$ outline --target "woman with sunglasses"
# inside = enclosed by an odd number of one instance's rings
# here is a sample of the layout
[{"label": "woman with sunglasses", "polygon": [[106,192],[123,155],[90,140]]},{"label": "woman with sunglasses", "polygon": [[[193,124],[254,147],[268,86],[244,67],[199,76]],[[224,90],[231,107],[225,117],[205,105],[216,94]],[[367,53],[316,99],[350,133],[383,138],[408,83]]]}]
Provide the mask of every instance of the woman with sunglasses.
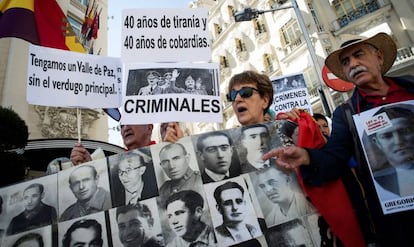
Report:
[{"label": "woman with sunglasses", "polygon": [[226,95],[229,102],[232,102],[232,106],[237,118],[241,125],[247,125],[261,123],[265,122],[265,115],[273,101],[273,97],[274,91],[273,86],[268,76],[252,71],[247,71],[234,75],[230,80],[228,88],[229,93]]}]

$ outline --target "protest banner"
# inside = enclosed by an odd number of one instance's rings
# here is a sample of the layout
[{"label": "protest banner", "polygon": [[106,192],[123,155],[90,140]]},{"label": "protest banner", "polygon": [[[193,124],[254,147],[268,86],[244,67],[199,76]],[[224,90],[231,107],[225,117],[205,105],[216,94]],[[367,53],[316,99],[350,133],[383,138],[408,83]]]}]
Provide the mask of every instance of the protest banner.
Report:
[{"label": "protest banner", "polygon": [[285,76],[277,77],[271,79],[274,89],[274,97],[272,105],[270,107],[276,114],[280,112],[287,112],[295,108],[303,109],[307,111],[312,115],[312,110],[310,98],[309,93],[307,89],[304,77],[302,73],[298,73]]},{"label": "protest banner", "polygon": [[169,9],[166,8],[162,9],[128,9],[123,11],[122,16],[123,20],[121,41],[122,45],[121,52],[121,56],[124,62],[208,62],[211,58],[210,40],[208,30],[208,10],[204,8],[199,8]]},{"label": "protest banner", "polygon": [[[196,210],[200,224],[214,231],[219,242],[209,242],[207,246],[228,246],[240,243],[259,243],[263,246],[274,246],[293,241],[296,245],[313,246],[320,246],[322,234],[329,232],[319,224],[319,214],[306,199],[297,182],[296,173],[285,174],[272,165],[257,161],[256,169],[248,171],[241,168],[245,162],[255,163],[255,158],[246,153],[242,127],[240,128],[205,133],[198,135],[183,137],[178,143],[161,143],[71,167],[59,173],[31,180],[31,184],[43,184],[47,196],[44,200],[46,204],[54,205],[58,212],[58,222],[52,224],[49,233],[55,246],[61,246],[63,236],[70,226],[85,222],[102,227],[102,246],[110,246],[110,242],[120,247],[126,241],[123,236],[129,209],[138,208],[144,216],[136,218],[142,221],[138,232],[143,232],[149,237],[140,240],[160,241],[166,245],[179,242],[183,229],[174,227],[171,217],[178,204],[171,198],[180,196],[185,194],[195,201],[201,201],[201,206]],[[25,202],[23,194],[28,182],[18,184],[0,189],[0,194],[4,201],[3,212],[0,216],[0,227],[7,230],[11,221],[24,208],[12,208]],[[267,129],[266,150],[285,145],[289,145],[293,142],[285,132],[286,121],[277,121],[255,126]],[[227,206],[231,200],[237,213],[231,214],[235,221],[246,226],[245,230],[225,233],[222,226],[229,218]],[[62,217],[70,204],[80,208],[72,213],[70,218]],[[110,195],[112,206],[107,207],[104,195]],[[10,238],[17,239],[14,234],[6,235],[2,240],[10,242]],[[139,194],[134,206],[128,203],[137,193]],[[119,204],[113,203],[117,197],[125,198]],[[125,188],[114,193],[112,191],[116,186]],[[143,196],[145,191],[153,191],[149,197]],[[31,229],[23,233],[38,231],[40,227]],[[131,157],[138,158],[139,162],[130,162]],[[223,197],[230,197],[226,203],[222,203]],[[282,203],[286,200],[294,200],[294,203]],[[219,167],[214,159],[221,159]],[[51,203],[52,198],[58,205]],[[139,189],[132,192],[134,186]],[[81,205],[90,205],[86,209]],[[282,205],[294,205],[286,208]]]},{"label": "protest banner", "polygon": [[219,84],[218,65],[210,63],[126,63],[124,67],[125,71],[123,89],[123,101],[121,113],[122,117],[121,124],[145,124],[175,121],[182,122],[222,122],[222,111]]},{"label": "protest banner", "polygon": [[115,108],[120,106],[121,102],[121,92],[122,64],[120,59],[79,53],[38,46],[30,45],[29,49],[28,64],[27,87],[27,100],[29,104],[49,106],[64,107],[97,108]]},{"label": "protest banner", "polygon": [[405,101],[397,103],[382,106],[357,114],[353,116],[369,168],[381,206],[382,210],[384,214],[390,214],[414,209],[414,122],[414,101]]}]

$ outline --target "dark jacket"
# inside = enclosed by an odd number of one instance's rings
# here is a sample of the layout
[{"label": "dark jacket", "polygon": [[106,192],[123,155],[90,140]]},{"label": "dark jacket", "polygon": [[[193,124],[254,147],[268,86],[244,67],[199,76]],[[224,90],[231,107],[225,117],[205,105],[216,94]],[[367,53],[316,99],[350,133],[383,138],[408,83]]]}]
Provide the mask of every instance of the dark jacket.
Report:
[{"label": "dark jacket", "polygon": [[39,211],[29,219],[25,216],[26,211],[24,211],[18,215],[13,218],[10,223],[7,230],[7,235],[10,235],[37,228],[48,225],[51,225],[55,223],[57,219],[56,209],[53,207],[43,203],[44,202],[40,202]]},{"label": "dark jacket", "polygon": [[[363,99],[357,92],[356,88],[350,100],[351,108],[347,102],[336,108],[333,114],[332,123],[333,131],[326,145],[321,149],[307,149],[311,158],[311,165],[307,166],[301,166],[301,172],[305,183],[317,186],[325,182],[337,179],[342,178],[350,196],[357,216],[367,241],[372,243],[372,240],[380,242],[385,246],[405,246],[414,242],[414,234],[412,234],[412,222],[414,222],[414,210],[386,215],[382,213],[380,203],[377,197],[369,169],[368,165],[362,152],[362,147],[356,133],[354,124],[347,119],[349,119],[345,113],[345,109],[349,109],[354,114],[358,103],[361,112],[374,108],[374,106]],[[414,94],[414,77],[412,76],[390,78],[396,83],[410,92]],[[359,165],[355,169],[357,176],[354,175],[347,164],[353,154],[356,157]],[[367,204],[365,203],[363,193],[366,196]]]}]

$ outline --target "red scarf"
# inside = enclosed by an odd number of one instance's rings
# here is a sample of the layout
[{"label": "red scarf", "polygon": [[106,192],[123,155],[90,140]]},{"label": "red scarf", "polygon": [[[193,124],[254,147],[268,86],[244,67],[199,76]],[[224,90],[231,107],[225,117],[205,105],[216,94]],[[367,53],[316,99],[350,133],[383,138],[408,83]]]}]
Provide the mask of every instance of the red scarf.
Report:
[{"label": "red scarf", "polygon": [[[303,183],[302,177],[299,169],[296,169],[299,182],[304,192],[311,200],[313,204],[324,218],[331,228],[334,233],[343,243],[347,247],[353,247],[366,246],[363,236],[348,195],[343,183],[341,179],[326,183],[321,186],[310,186]],[[299,125],[299,135],[298,146],[305,148],[320,148],[325,144],[325,140],[316,122],[309,113],[301,110],[299,119],[292,120]]]}]

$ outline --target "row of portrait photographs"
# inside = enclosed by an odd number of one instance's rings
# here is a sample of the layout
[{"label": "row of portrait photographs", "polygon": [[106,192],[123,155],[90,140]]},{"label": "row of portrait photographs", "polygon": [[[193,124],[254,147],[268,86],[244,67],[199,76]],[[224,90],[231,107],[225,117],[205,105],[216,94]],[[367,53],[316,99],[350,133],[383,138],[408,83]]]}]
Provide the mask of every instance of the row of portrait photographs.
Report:
[{"label": "row of portrait photographs", "polygon": [[[315,210],[306,199],[297,182],[295,174],[286,174],[279,171],[273,163],[267,163],[258,158],[271,148],[291,144],[292,125],[287,121],[278,121],[271,123],[208,133],[182,138],[177,144],[162,143],[97,160],[64,170],[58,173],[0,189],[3,212],[0,216],[0,227],[7,236],[48,225],[75,220],[88,215],[127,205],[136,205],[147,199],[155,200],[156,204],[147,207],[160,217],[161,232],[165,243],[178,246],[181,241],[190,240],[184,235],[188,230],[178,221],[171,220],[184,212],[189,213],[203,223],[189,229],[199,229],[194,233],[204,241],[219,238],[218,233],[223,231],[232,237],[218,241],[226,246],[260,236],[269,228],[315,212]],[[243,225],[240,235],[228,225]],[[241,204],[249,213],[237,211]],[[191,207],[182,203],[188,199],[192,202]],[[180,207],[191,210],[173,210]],[[241,224],[226,224],[230,222],[238,222]],[[230,198],[224,200],[225,195]]]},{"label": "row of portrait photographs", "polygon": [[[168,201],[166,208],[167,224],[163,224],[160,212],[165,205],[160,205],[156,198],[147,199],[139,202],[91,214],[59,223],[38,228],[4,237],[0,246],[8,247],[17,246],[25,242],[28,246],[61,246],[65,247],[74,246],[143,246],[184,246],[184,239],[199,241],[207,246],[320,246],[323,231],[328,234],[328,230],[319,222],[320,216],[316,214],[310,214],[297,217],[268,229],[261,215],[256,214],[255,202],[251,201],[253,193],[248,193],[249,187],[248,176],[241,176],[228,180],[206,184],[207,201],[210,206],[210,212],[213,226],[202,219],[202,214],[206,209],[201,195],[191,190],[185,190],[173,194]],[[227,222],[238,223],[239,227],[232,229]],[[164,237],[168,234],[174,234],[169,241]],[[214,197],[220,192],[220,202]]]},{"label": "row of portrait photographs", "polygon": [[147,95],[154,95],[178,93],[183,93],[203,95],[217,95],[218,90],[215,86],[215,73],[213,69],[185,68],[153,68],[149,69],[139,69],[129,70],[127,81],[126,96],[138,95],[142,96]]}]

